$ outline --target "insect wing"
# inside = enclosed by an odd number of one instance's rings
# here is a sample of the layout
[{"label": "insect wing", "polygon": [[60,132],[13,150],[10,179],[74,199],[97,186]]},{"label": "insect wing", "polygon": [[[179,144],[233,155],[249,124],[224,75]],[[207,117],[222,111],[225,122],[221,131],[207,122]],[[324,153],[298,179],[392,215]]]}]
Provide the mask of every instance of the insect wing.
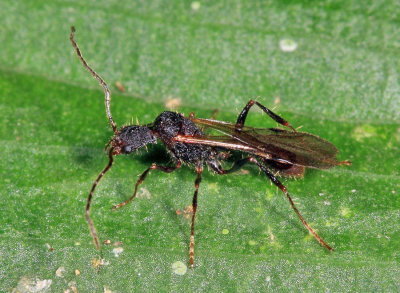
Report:
[{"label": "insect wing", "polygon": [[[224,134],[224,136],[206,136],[199,139],[205,144],[223,147],[247,152],[283,163],[289,163],[309,167],[324,169],[335,166],[338,162],[336,158],[337,151],[336,147],[327,141],[309,133],[287,131],[282,129],[272,128],[261,128],[243,127],[240,131],[236,130],[235,125],[231,123],[221,121],[195,118],[190,118],[196,124],[202,127],[214,129]],[[205,139],[210,142],[206,144]],[[194,143],[193,141],[187,143]]]}]

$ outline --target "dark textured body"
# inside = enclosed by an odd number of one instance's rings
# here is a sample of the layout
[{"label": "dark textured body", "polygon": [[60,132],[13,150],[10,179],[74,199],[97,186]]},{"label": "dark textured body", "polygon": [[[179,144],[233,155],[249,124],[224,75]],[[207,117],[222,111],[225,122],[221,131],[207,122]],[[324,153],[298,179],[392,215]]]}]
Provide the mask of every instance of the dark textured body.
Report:
[{"label": "dark textured body", "polygon": [[164,143],[177,161],[182,161],[183,163],[192,164],[199,166],[206,162],[211,162],[213,163],[218,152],[214,147],[203,145],[190,144],[174,141],[174,138],[179,135],[184,136],[195,137],[203,135],[203,132],[191,121],[187,119],[181,114],[164,110],[156,119],[152,127],[150,127],[158,136],[160,140]]},{"label": "dark textured body", "polygon": [[178,136],[195,138],[204,135],[200,128],[181,114],[176,112],[164,111],[157,117],[153,123],[145,126],[136,125],[128,126],[121,128],[117,136],[114,137],[109,144],[114,148],[113,154],[128,154],[141,147],[151,143],[157,143],[157,137],[166,146],[176,163],[184,163],[200,167],[205,163],[213,169],[218,172],[221,168],[220,164],[217,160],[218,156],[218,151],[215,147],[199,144],[192,144],[183,142],[179,142],[175,140]]}]

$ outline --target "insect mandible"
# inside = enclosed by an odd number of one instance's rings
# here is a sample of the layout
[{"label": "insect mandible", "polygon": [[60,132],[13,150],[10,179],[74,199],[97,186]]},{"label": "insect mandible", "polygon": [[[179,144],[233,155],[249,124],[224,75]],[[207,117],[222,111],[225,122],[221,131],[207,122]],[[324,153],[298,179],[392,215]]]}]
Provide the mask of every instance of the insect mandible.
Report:
[{"label": "insect mandible", "polygon": [[[74,39],[75,28],[71,27],[70,40],[82,64],[99,83],[104,88],[106,112],[114,133],[113,138],[107,143],[109,162],[101,172],[93,184],[88,196],[85,212],[85,218],[88,223],[93,240],[97,249],[101,251],[100,242],[94,224],[90,216],[90,209],[95,189],[101,179],[113,164],[114,156],[122,154],[129,154],[149,144],[156,144],[159,139],[168,150],[175,164],[174,166],[161,166],[154,163],[143,172],[137,181],[133,195],[125,201],[113,207],[114,210],[127,204],[135,198],[139,186],[151,170],[158,170],[169,173],[179,169],[184,163],[194,167],[197,173],[195,181],[195,189],[192,204],[193,210],[191,222],[191,231],[189,251],[190,267],[194,266],[194,226],[197,209],[197,201],[199,186],[202,179],[203,166],[207,165],[210,169],[220,175],[228,174],[238,170],[247,163],[255,164],[286,196],[291,206],[303,224],[322,246],[332,252],[332,248],[310,227],[296,207],[286,188],[270,170],[278,170],[282,175],[302,176],[306,167],[321,169],[331,168],[337,165],[351,165],[350,161],[338,161],[336,157],[337,151],[336,147],[327,141],[306,132],[298,132],[285,120],[258,102],[251,99],[238,116],[236,123],[223,122],[212,119],[204,119],[196,118],[192,112],[187,118],[176,112],[164,111],[156,118],[154,122],[146,125],[129,125],[118,129],[111,115],[110,106],[111,95],[107,85],[104,81],[87,63],[83,57]],[[253,105],[257,106],[271,118],[278,123],[290,129],[286,130],[278,128],[253,128],[244,125],[248,112]],[[229,156],[229,151],[239,151],[249,156],[236,161],[230,169],[224,169],[220,163]],[[210,129],[217,130],[221,135],[208,135],[204,133],[204,129]]]}]

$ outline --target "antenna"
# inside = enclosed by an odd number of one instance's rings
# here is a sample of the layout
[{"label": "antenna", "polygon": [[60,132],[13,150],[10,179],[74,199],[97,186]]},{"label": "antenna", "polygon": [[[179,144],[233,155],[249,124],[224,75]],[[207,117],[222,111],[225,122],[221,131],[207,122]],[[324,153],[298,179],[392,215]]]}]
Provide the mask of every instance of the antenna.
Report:
[{"label": "antenna", "polygon": [[111,95],[107,85],[104,81],[88,64],[82,55],[80,50],[77,44],[74,39],[75,33],[75,28],[73,25],[71,28],[70,40],[80,60],[84,67],[88,70],[91,75],[99,81],[100,85],[104,88],[105,96],[105,101],[106,113],[108,117],[111,124],[113,130],[116,135],[118,132],[116,124],[113,119],[111,114],[110,107]]}]

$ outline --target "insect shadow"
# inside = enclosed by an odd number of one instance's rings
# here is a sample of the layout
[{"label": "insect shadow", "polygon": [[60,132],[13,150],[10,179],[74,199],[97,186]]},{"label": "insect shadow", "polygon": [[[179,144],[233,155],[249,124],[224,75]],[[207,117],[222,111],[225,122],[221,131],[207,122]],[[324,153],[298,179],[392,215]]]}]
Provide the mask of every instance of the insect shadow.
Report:
[{"label": "insect shadow", "polygon": [[[126,200],[114,206],[115,210],[131,202],[136,196],[139,187],[151,171],[156,170],[169,173],[181,168],[184,163],[194,169],[197,174],[194,184],[194,192],[192,204],[191,230],[189,248],[189,256],[190,266],[194,267],[195,221],[197,209],[199,188],[201,183],[204,165],[217,174],[224,175],[239,171],[245,164],[254,164],[275,185],[279,188],[286,197],[290,205],[302,223],[321,245],[332,252],[332,248],[310,227],[296,206],[286,188],[272,171],[277,169],[283,175],[295,177],[303,176],[305,168],[327,169],[340,165],[350,165],[351,161],[338,161],[336,157],[337,151],[336,147],[327,141],[314,135],[304,132],[297,132],[290,123],[257,101],[249,100],[239,115],[235,123],[206,119],[197,118],[192,112],[187,118],[180,113],[165,111],[157,116],[154,122],[144,125],[127,125],[118,129],[110,111],[111,96],[107,85],[101,77],[88,65],[74,39],[75,30],[72,26],[70,40],[82,64],[99,83],[104,88],[106,113],[112,128],[114,135],[107,145],[109,162],[101,172],[93,184],[88,196],[85,213],[85,218],[88,223],[93,240],[97,249],[101,251],[100,242],[90,212],[91,204],[96,187],[102,178],[113,165],[115,156],[122,154],[130,154],[150,144],[156,144],[161,141],[172,160],[172,164],[164,165],[153,163],[143,172],[137,181],[133,195]],[[257,106],[272,119],[289,130],[274,128],[257,128],[245,126],[245,121],[250,110],[253,106]],[[245,156],[235,161],[231,169],[224,169],[220,162],[226,161],[232,152],[240,152]],[[218,135],[208,134],[208,131],[220,133]]]}]

